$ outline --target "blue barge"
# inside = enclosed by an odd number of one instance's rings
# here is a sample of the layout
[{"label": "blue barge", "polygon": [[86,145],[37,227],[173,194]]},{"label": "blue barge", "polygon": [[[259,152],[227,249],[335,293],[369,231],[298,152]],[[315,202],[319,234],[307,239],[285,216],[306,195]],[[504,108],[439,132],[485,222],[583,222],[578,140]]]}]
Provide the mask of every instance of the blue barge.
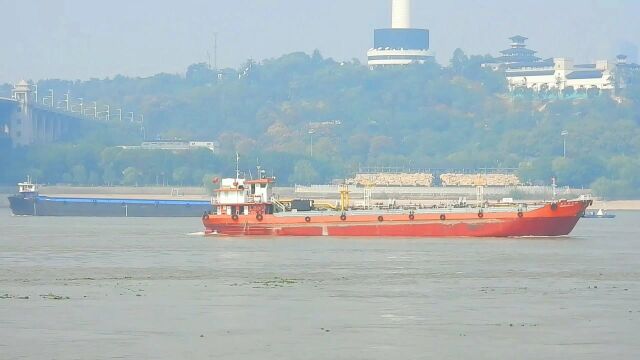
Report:
[{"label": "blue barge", "polygon": [[18,184],[19,193],[9,197],[10,206],[14,215],[37,216],[71,216],[94,217],[199,217],[211,211],[211,201],[200,200],[131,199],[123,198],[86,198],[64,197],[54,197],[39,195],[34,184],[28,181]]}]

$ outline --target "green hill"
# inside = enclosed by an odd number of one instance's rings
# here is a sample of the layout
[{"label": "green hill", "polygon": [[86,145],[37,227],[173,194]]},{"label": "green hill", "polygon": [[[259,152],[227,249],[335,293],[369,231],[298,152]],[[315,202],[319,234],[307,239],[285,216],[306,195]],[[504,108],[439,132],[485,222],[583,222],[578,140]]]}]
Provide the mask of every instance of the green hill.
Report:
[{"label": "green hill", "polygon": [[[613,197],[634,197],[640,195],[640,94],[637,78],[625,91],[623,101],[616,101],[610,93],[583,99],[542,100],[530,93],[517,98],[507,95],[503,74],[481,68],[486,57],[465,55],[457,50],[449,66],[430,64],[372,70],[357,61],[339,62],[314,54],[295,53],[257,63],[250,61],[238,68],[221,70],[220,75],[203,64],[190,65],[185,75],[161,74],[147,78],[118,77],[83,81],[46,80],[38,83],[40,89],[53,88],[58,94],[70,90],[74,96],[122,106],[144,115],[144,124],[114,124],[110,133],[90,134],[81,143],[41,146],[15,151],[3,144],[1,183],[12,183],[29,173],[48,183],[64,182],[82,184],[147,183],[200,184],[207,174],[232,174],[236,152],[240,153],[243,168],[253,168],[257,160],[278,177],[280,183],[324,182],[351,175],[359,165],[423,168],[470,168],[493,167],[518,168],[522,181],[547,184],[555,176],[559,184],[580,187],[592,186],[601,194]],[[118,150],[114,145],[135,145],[142,141],[141,125],[147,138],[218,140],[221,150],[215,155],[205,151],[174,154],[161,151]],[[561,133],[567,130],[565,159]]]}]

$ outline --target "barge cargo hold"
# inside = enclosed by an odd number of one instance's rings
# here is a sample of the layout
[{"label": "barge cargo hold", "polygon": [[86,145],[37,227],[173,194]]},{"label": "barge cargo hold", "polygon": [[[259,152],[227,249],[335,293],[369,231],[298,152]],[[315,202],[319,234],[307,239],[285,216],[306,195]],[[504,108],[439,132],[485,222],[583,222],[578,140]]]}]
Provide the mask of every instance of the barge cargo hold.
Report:
[{"label": "barge cargo hold", "polygon": [[9,197],[10,207],[14,215],[39,216],[67,216],[90,217],[197,217],[211,210],[211,202],[206,200],[142,199],[118,198],[89,198],[44,196],[38,194],[34,184],[29,181],[19,184],[19,193]]}]

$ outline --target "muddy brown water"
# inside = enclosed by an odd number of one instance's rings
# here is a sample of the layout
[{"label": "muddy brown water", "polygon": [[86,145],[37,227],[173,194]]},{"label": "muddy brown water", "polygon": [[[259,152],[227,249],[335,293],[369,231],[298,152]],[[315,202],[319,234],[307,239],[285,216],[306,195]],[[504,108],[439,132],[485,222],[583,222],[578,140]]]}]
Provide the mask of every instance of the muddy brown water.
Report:
[{"label": "muddy brown water", "polygon": [[418,239],[288,238],[232,239],[201,237],[199,219],[172,219],[11,217],[7,208],[0,211],[0,359],[422,359],[426,358],[523,359],[636,359],[640,350],[640,212],[619,212],[615,220],[582,219],[570,237],[538,239]]}]

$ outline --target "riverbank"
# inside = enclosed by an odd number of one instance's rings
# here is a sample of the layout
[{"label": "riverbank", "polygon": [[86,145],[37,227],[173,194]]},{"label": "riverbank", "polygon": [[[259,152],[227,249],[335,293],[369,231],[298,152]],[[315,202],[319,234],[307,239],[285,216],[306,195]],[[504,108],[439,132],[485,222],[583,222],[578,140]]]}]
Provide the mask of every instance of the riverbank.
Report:
[{"label": "riverbank", "polygon": [[615,210],[640,210],[640,200],[621,200],[611,201],[599,200],[595,200],[592,208],[596,209]]},{"label": "riverbank", "polygon": [[[64,186],[41,186],[38,191],[43,195],[49,196],[84,197],[123,198],[139,199],[143,198],[164,199],[207,200],[211,197],[205,188],[199,187],[181,187],[177,188],[165,187],[129,187],[125,186],[109,187],[86,187]],[[273,191],[282,198],[288,199],[293,198],[312,198],[319,202],[335,203],[338,197],[330,194],[314,194],[296,193],[294,188],[288,187],[278,187]],[[608,201],[595,199],[592,209],[619,210],[640,210],[640,200],[622,200]],[[430,205],[458,199],[456,196],[446,200],[438,199],[417,198],[409,200],[399,194],[393,194],[394,188],[389,188],[379,201],[387,201],[391,198],[396,198],[400,202],[410,202]],[[3,186],[0,190],[0,209],[9,207],[8,197],[15,189]],[[353,194],[351,199],[357,203],[360,194]],[[372,201],[376,200],[375,193]]]}]

